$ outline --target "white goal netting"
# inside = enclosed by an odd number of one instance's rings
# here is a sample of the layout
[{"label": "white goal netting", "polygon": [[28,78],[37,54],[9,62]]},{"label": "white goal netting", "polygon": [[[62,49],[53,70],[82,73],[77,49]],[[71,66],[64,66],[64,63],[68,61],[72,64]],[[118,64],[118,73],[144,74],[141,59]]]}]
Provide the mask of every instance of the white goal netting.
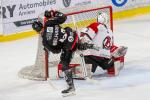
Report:
[{"label": "white goal netting", "polygon": [[[35,64],[31,66],[27,66],[23,68],[19,71],[19,77],[25,78],[33,80],[45,80],[48,78],[54,79],[58,79],[61,74],[61,70],[59,70],[58,65],[60,57],[60,54],[53,54],[50,52],[44,52],[41,40],[41,37],[39,37],[38,43],[38,47],[36,59]],[[81,28],[85,27],[94,22],[98,19],[97,18],[98,13],[102,11],[103,12],[107,13],[109,17],[109,22],[107,26],[112,29],[113,29],[112,16],[112,8],[111,6],[103,7],[95,6],[88,5],[90,6],[85,5],[87,6],[79,6],[70,8],[62,9],[60,11],[66,14],[67,14],[67,18],[66,22],[61,26],[64,27],[68,26],[74,29],[78,29],[77,32],[80,33],[80,28]],[[81,65],[81,60],[79,55],[75,53],[73,58],[71,64]],[[76,67],[74,72],[77,75],[78,72],[81,78],[82,76],[82,74],[80,72],[80,67]]]}]

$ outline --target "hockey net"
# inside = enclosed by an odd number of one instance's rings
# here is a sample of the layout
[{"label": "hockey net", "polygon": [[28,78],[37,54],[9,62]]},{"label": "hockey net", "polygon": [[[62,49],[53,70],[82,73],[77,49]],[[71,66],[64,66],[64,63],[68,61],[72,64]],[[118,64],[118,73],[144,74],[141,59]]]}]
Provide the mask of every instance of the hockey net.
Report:
[{"label": "hockey net", "polygon": [[[33,80],[47,80],[47,78],[54,79],[59,79],[62,75],[61,69],[58,65],[60,60],[60,54],[53,54],[50,52],[46,52],[43,50],[42,41],[41,37],[39,36],[38,44],[38,48],[36,58],[35,64],[31,66],[27,66],[23,68],[19,71],[19,77],[20,77]],[[62,27],[66,27],[66,26],[70,27],[74,29],[79,33],[80,33],[80,29],[87,26],[92,23],[96,21],[98,13],[102,11],[103,12],[107,13],[109,18],[109,22],[107,26],[113,30],[112,12],[112,7],[110,6],[103,7],[95,6],[96,5],[92,6],[91,5],[89,6],[80,6],[64,9],[59,10],[67,15],[67,19],[63,25],[62,26]],[[81,65],[81,60],[80,56],[76,53],[75,53],[71,62],[70,67],[74,67],[72,69],[74,73],[74,77],[78,77],[82,78],[83,76]]]}]

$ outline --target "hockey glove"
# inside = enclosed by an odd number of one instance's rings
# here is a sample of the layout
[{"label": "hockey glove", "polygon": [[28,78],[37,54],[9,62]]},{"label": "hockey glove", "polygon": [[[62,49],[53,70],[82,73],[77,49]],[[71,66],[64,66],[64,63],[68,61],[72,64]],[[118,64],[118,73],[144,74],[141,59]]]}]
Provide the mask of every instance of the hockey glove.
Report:
[{"label": "hockey glove", "polygon": [[48,18],[55,17],[55,13],[52,9],[51,11],[46,10],[44,14],[45,17]]},{"label": "hockey glove", "polygon": [[32,26],[33,30],[38,31],[36,32],[40,32],[41,31],[43,27],[42,23],[38,22],[34,21],[36,22],[33,22]]},{"label": "hockey glove", "polygon": [[84,43],[80,43],[79,45],[78,43],[78,49],[80,50],[93,49],[99,51],[100,47],[97,46],[93,44]]},{"label": "hockey glove", "polygon": [[120,46],[115,50],[111,52],[113,53],[111,53],[114,58],[119,58],[117,57],[125,56],[128,48],[125,46]]},{"label": "hockey glove", "polygon": [[93,45],[89,45],[88,43],[81,43],[79,44],[78,45],[78,49],[80,50],[84,50],[92,48]]}]

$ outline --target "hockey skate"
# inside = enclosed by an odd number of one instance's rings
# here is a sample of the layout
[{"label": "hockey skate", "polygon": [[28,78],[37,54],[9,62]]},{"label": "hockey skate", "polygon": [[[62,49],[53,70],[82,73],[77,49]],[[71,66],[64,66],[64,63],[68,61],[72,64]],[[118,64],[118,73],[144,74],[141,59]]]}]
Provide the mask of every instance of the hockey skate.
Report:
[{"label": "hockey skate", "polygon": [[65,73],[65,79],[67,83],[68,86],[69,87],[61,92],[63,97],[75,95],[75,89],[73,81],[72,74],[71,70],[67,70],[63,73]]},{"label": "hockey skate", "polygon": [[75,90],[74,86],[69,86],[69,87],[61,92],[63,97],[75,95]]}]

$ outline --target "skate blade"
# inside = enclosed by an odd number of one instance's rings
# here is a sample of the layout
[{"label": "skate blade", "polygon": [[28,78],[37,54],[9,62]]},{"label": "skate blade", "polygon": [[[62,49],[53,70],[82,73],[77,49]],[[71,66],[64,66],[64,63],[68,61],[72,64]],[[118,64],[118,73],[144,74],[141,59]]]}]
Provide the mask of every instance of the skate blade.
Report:
[{"label": "skate blade", "polygon": [[76,95],[75,91],[72,92],[68,93],[65,93],[61,95],[64,97]]}]

